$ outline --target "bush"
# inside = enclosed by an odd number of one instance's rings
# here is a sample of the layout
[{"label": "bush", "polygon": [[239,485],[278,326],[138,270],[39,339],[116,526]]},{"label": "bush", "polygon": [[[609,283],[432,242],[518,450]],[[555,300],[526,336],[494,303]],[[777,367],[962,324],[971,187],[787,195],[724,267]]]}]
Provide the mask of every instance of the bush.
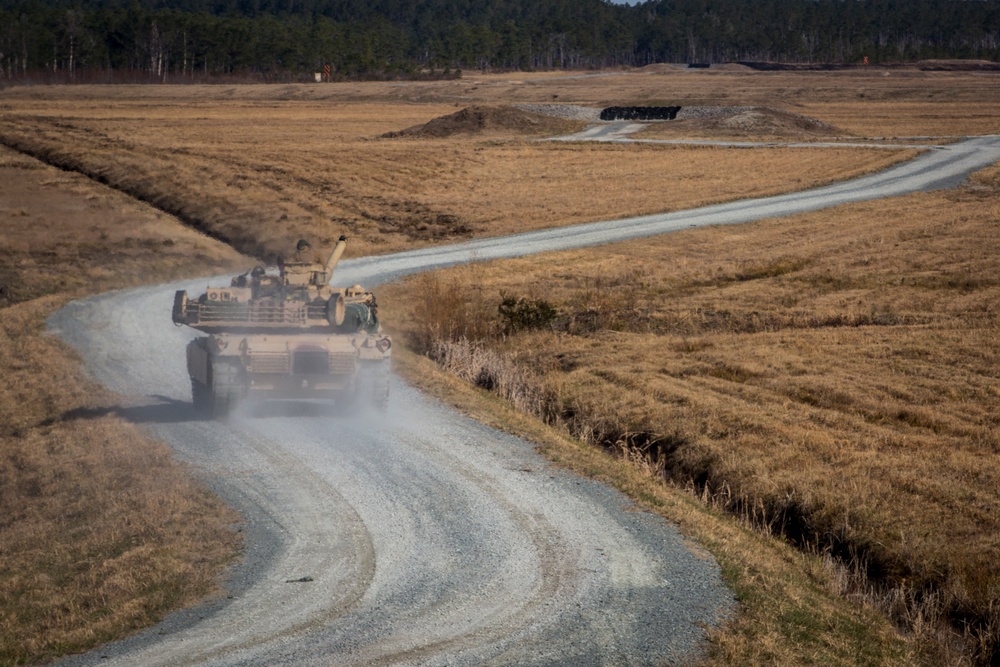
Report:
[{"label": "bush", "polygon": [[559,313],[556,308],[546,301],[514,296],[501,292],[501,302],[498,307],[498,314],[500,322],[500,328],[504,335],[510,335],[519,331],[544,328],[551,325]]}]

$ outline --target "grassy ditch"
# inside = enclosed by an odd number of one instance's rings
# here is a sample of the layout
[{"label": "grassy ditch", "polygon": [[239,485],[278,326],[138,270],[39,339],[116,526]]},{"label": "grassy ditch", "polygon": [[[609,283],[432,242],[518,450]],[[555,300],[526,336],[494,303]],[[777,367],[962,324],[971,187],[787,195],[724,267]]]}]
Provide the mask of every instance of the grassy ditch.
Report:
[{"label": "grassy ditch", "polygon": [[493,392],[572,437],[629,460],[668,487],[680,490],[808,553],[826,555],[845,568],[841,593],[879,609],[910,634],[921,661],[927,664],[992,663],[1000,646],[1000,429],[995,410],[1000,394],[996,340],[1000,326],[1000,283],[995,279],[1000,248],[1000,169],[979,174],[969,187],[734,227],[699,230],[605,248],[451,270],[381,290],[409,344],[470,383]]},{"label": "grassy ditch", "polygon": [[71,298],[128,285],[240,265],[243,258],[184,228],[162,214],[78,176],[62,173],[29,158],[1,151],[0,173],[5,189],[0,202],[0,384],[0,665],[36,664],[93,647],[152,624],[166,614],[218,590],[217,576],[239,551],[238,516],[198,484],[187,469],[173,460],[169,449],[114,413],[120,399],[87,379],[72,352],[44,331],[46,317]]}]

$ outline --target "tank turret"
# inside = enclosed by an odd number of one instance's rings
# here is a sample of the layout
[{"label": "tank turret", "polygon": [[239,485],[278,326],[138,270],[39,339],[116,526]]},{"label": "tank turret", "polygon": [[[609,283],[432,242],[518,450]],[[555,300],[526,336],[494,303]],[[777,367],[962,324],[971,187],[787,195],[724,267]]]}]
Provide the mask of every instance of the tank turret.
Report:
[{"label": "tank turret", "polygon": [[360,331],[375,333],[379,330],[375,295],[357,286],[350,288],[332,288],[328,283],[347,245],[347,236],[341,236],[326,262],[303,260],[311,248],[307,241],[299,240],[294,259],[286,262],[279,258],[277,264],[278,274],[269,273],[261,266],[232,279],[229,287],[208,287],[204,293],[192,301],[184,290],[176,292],[172,320],[208,333],[261,330],[273,332],[306,330],[345,333]]},{"label": "tank turret", "polygon": [[298,241],[294,258],[290,261],[284,261],[279,258],[278,263],[279,274],[284,285],[292,287],[310,287],[321,288],[327,286],[333,274],[335,267],[347,246],[347,237],[342,235],[326,262],[321,262],[317,256],[312,262],[305,258],[312,246],[305,239]]},{"label": "tank turret", "polygon": [[384,406],[388,396],[388,363],[392,344],[390,338],[381,332],[375,295],[358,285],[334,289],[328,283],[347,246],[347,237],[341,236],[325,263],[317,256],[310,262],[311,245],[305,240],[299,241],[291,261],[278,260],[276,273],[259,266],[247,273],[234,277],[226,287],[209,287],[197,298],[190,298],[185,290],[175,293],[172,317],[174,323],[189,326],[210,335],[190,342],[188,349],[188,366],[195,404],[208,408],[216,415],[227,413],[248,392],[282,397],[332,395],[339,404],[359,393],[369,394],[377,405]]}]

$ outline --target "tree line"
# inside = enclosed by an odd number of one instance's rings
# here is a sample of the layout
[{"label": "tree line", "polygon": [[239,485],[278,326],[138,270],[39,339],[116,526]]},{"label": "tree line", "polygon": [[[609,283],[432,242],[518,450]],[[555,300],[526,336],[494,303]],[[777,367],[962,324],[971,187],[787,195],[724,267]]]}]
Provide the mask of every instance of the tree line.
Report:
[{"label": "tree line", "polygon": [[192,81],[241,75],[260,80],[308,80],[329,66],[330,78],[419,77],[454,73],[464,69],[486,70],[581,69],[669,62],[708,63],[751,61],[822,63],[878,63],[941,58],[1000,59],[1000,0],[647,0],[631,7],[601,0],[87,0],[0,0],[0,80],[97,81]]}]

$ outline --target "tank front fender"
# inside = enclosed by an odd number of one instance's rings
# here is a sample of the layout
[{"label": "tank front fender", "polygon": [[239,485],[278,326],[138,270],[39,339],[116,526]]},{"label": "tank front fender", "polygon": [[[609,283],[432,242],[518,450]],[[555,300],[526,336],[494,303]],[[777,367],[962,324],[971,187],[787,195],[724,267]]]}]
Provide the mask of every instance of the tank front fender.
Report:
[{"label": "tank front fender", "polygon": [[192,340],[187,347],[187,364],[188,372],[191,378],[207,386],[210,384],[209,370],[210,368],[210,359],[207,344],[208,338],[204,337]]},{"label": "tank front fender", "polygon": [[172,312],[172,319],[175,324],[188,324],[187,313],[187,295],[185,290],[177,290],[175,294]]}]

